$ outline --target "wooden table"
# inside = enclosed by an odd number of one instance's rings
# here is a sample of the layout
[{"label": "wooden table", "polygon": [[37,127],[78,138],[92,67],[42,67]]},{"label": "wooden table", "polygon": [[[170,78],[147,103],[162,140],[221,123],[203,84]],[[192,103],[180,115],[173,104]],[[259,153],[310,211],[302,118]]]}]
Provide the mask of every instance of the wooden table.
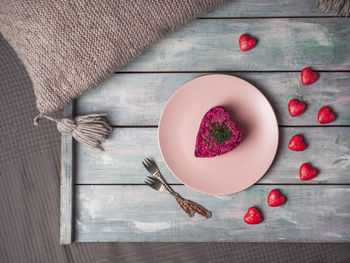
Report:
[{"label": "wooden table", "polygon": [[[106,151],[101,153],[73,141],[67,134],[62,137],[61,238],[61,243],[101,241],[162,241],[167,242],[190,241],[196,242],[211,241],[323,241],[331,242],[350,241],[350,41],[350,18],[336,18],[333,14],[326,14],[315,7],[314,1],[274,1],[243,0],[230,3],[188,25],[159,42],[112,76],[98,87],[65,108],[65,116],[72,116],[96,112],[106,112],[114,128],[110,138],[104,145]],[[166,168],[159,152],[157,138],[157,125],[162,110],[170,96],[186,82],[196,77],[218,72],[237,76],[247,80],[260,89],[271,102],[277,115],[280,128],[280,138],[279,149],[273,165],[264,177],[252,187],[240,193],[219,198],[192,191],[175,179]],[[199,216],[189,219],[172,198],[163,193],[156,192],[143,183],[147,174],[140,161],[147,156],[154,157],[169,182],[183,195],[202,204],[214,213],[210,220]],[[306,161],[310,162],[321,171],[316,178],[305,182],[299,180],[298,171],[300,164]],[[275,188],[279,189],[287,196],[288,202],[280,208],[269,208],[266,203],[268,192]],[[264,214],[264,222],[254,226],[243,223],[243,217],[249,206],[258,206]],[[330,105],[338,115],[336,121],[326,125],[320,125],[317,121],[317,110],[324,105]],[[291,98],[304,99],[308,105],[307,112],[296,118],[290,118],[287,107]],[[302,86],[300,80],[300,70],[309,65],[320,73],[320,79],[310,86]],[[290,137],[297,133],[303,134],[309,146],[304,152],[291,152],[287,146]],[[260,41],[255,48],[245,53],[240,51],[238,45],[239,35],[248,32]]]}]

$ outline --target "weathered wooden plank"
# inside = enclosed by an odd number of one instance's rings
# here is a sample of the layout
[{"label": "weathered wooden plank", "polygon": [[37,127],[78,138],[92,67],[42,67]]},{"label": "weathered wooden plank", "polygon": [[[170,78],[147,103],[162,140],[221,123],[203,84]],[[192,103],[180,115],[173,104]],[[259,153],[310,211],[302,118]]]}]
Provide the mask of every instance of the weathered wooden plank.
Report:
[{"label": "weathered wooden plank", "polygon": [[[73,230],[72,226],[73,212],[73,154],[73,140],[71,135],[62,134],[61,141],[61,171],[60,194],[60,244],[64,245],[71,244],[73,240]],[[62,113],[63,117],[71,118],[73,114],[73,102],[70,102],[64,109]]]},{"label": "weathered wooden plank", "polygon": [[[350,70],[350,56],[345,55],[350,53],[350,45],[348,45],[348,37],[350,33],[349,18],[331,18],[327,19],[317,18],[301,19],[250,19],[248,24],[246,19],[203,19],[195,21],[176,32],[163,39],[122,68],[121,71],[221,71],[232,70],[236,71],[299,70],[306,66],[312,66],[317,70]],[[249,33],[257,38],[259,42],[256,47],[248,52],[241,52],[238,45],[239,36],[243,33]]]},{"label": "weathered wooden plank", "polygon": [[[316,241],[339,242],[350,241],[350,203],[346,201],[350,193],[350,186],[253,186],[247,190],[222,199],[212,196],[197,193],[183,186],[178,186],[174,188],[185,196],[201,204],[213,212],[213,217],[209,219],[197,216],[190,218],[180,209],[172,197],[160,192],[156,192],[147,186],[77,186],[76,233],[76,240],[80,242],[93,242],[97,241],[106,242],[116,241],[131,242],[194,242],[217,241],[243,241],[266,242],[274,241],[305,242]],[[243,218],[249,206],[257,206],[263,212],[264,221],[258,225],[248,225],[243,222]],[[266,201],[269,191],[277,187],[288,198],[285,205],[273,208],[267,206]]]},{"label": "weathered wooden plank", "polygon": [[[298,172],[300,165],[304,162],[309,162],[316,166],[320,171],[319,175],[306,183],[318,184],[350,184],[350,127],[304,128],[280,128],[280,141],[278,153],[273,165],[268,172],[258,183],[278,184],[282,183],[301,184],[305,182],[299,180]],[[76,179],[78,184],[138,184],[143,183],[147,173],[140,162],[146,157],[153,157],[158,163],[160,168],[170,183],[179,183],[166,168],[159,151],[157,139],[157,128],[116,128],[109,139],[104,144],[105,151],[101,153],[94,150],[81,144],[76,145]],[[288,143],[290,138],[296,134],[303,134],[309,148],[302,152],[294,152],[288,149]]]},{"label": "weathered wooden plank", "polygon": [[334,12],[324,12],[319,8],[317,8],[316,1],[294,0],[281,1],[275,0],[235,0],[217,8],[203,17],[290,17],[295,16],[299,17],[306,16],[335,16]]},{"label": "weathered wooden plank", "polygon": [[[157,125],[160,117],[161,112],[167,101],[174,92],[185,83],[197,77],[204,75],[204,73],[155,73],[151,74],[116,74],[85,95],[79,98],[77,102],[77,114],[81,115],[96,112],[107,112],[109,120],[115,125]],[[350,72],[322,72],[318,81],[310,86],[301,86],[300,72],[290,72],[288,73],[238,73],[233,75],[243,78],[252,83],[264,93],[270,101],[274,108],[280,125],[320,125],[317,121],[317,112],[321,106],[328,105],[332,107],[337,114],[337,120],[328,125],[350,125]],[[288,112],[288,101],[293,98],[297,98],[305,100],[308,105],[307,111],[302,115],[296,118],[292,118]]]}]

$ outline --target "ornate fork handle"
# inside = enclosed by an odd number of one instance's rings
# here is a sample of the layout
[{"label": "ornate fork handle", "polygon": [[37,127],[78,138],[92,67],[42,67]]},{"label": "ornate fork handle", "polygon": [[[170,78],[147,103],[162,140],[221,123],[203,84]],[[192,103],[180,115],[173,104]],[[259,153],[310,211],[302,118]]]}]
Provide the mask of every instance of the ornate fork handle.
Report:
[{"label": "ornate fork handle", "polygon": [[181,198],[177,197],[174,196],[178,203],[187,214],[191,217],[192,217],[196,214],[195,213],[192,209],[188,204],[188,203]]},{"label": "ornate fork handle", "polygon": [[188,204],[187,200],[186,200],[180,196],[180,195],[170,188],[170,186],[167,187],[167,185],[163,183],[162,187],[161,187],[160,191],[166,192],[172,195],[176,200],[183,210],[191,217],[193,217],[195,213]]},{"label": "ornate fork handle", "polygon": [[162,182],[164,187],[162,190],[169,193],[174,196],[174,197],[183,209],[190,217],[194,216],[195,212],[196,212],[203,216],[207,218],[211,218],[212,214],[211,212],[200,205],[190,200],[185,199],[164,182],[165,181],[158,177]]},{"label": "ornate fork handle", "polygon": [[194,202],[189,200],[184,200],[187,201],[187,205],[196,212],[207,218],[209,218],[213,215],[212,214],[211,212],[200,205]]}]

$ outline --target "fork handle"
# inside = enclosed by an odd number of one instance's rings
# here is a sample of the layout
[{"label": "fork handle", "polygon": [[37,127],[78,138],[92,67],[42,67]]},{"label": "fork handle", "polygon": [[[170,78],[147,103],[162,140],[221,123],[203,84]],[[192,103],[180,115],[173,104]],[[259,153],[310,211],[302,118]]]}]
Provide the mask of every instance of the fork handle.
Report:
[{"label": "fork handle", "polygon": [[[168,188],[164,187],[163,190],[163,191],[167,192],[175,198],[177,202],[180,206],[189,216],[189,217],[193,217],[195,214],[195,213],[188,205],[187,200],[186,200],[179,195],[179,194],[174,191],[170,191]],[[164,186],[164,183],[163,184]]]},{"label": "fork handle", "polygon": [[187,205],[187,202],[182,199],[178,197],[175,197],[176,200],[181,207],[189,216],[189,217],[193,217],[195,213],[191,208],[191,207]]},{"label": "fork handle", "polygon": [[187,206],[194,210],[194,211],[207,218],[209,218],[213,215],[212,214],[211,212],[200,205],[192,201],[188,200],[184,201],[187,202]]},{"label": "fork handle", "polygon": [[[183,198],[177,193],[170,188],[171,190],[167,189],[169,188],[164,187],[162,191],[167,192],[175,198],[177,202],[180,206],[189,216],[189,217],[193,217],[195,214],[194,210],[190,209],[192,208],[188,206],[188,201]],[[165,185],[164,182],[163,185]]]},{"label": "fork handle", "polygon": [[162,191],[165,191],[169,193],[176,199],[178,203],[183,209],[190,217],[193,217],[195,213],[196,212],[203,216],[209,219],[212,215],[212,213],[208,210],[196,203],[192,201],[184,199],[181,195],[174,191],[166,182],[159,171],[157,171],[159,172],[153,175],[157,177],[157,178],[161,180],[162,184],[163,182],[164,190]]},{"label": "fork handle", "polygon": [[[193,217],[195,213],[196,212],[203,216],[207,218],[210,218],[212,215],[211,211],[210,211],[206,209],[200,205],[192,201],[188,200],[185,199],[171,188],[168,186],[169,187],[165,187],[164,190],[171,194],[177,201],[178,203],[183,209],[190,217]],[[168,185],[163,182],[163,185],[166,186]]]}]

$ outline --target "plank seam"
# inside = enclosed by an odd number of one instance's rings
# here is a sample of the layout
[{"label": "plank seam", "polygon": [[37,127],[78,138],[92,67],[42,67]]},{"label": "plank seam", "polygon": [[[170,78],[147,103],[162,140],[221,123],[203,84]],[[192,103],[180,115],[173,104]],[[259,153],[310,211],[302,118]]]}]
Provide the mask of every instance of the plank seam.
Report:
[{"label": "plank seam", "polygon": [[[257,183],[253,185],[270,186],[280,185],[287,186],[304,186],[302,185],[309,186],[350,186],[350,183],[341,184],[331,183],[319,183],[315,182],[317,183]],[[83,183],[73,184],[76,186],[147,186],[146,184],[138,183],[132,184],[134,183],[128,183],[130,184],[124,183],[125,184],[119,183],[120,184],[113,183],[109,184],[107,183],[101,184],[97,183],[93,184],[89,183],[85,184]],[[178,183],[168,183],[169,185],[174,186],[185,186],[184,184]]]},{"label": "plank seam", "polygon": [[[350,125],[295,125],[297,126],[291,125],[279,125],[279,128],[345,128],[350,127]],[[114,129],[119,128],[125,128],[123,129],[130,128],[158,128],[158,125],[112,125],[113,130]]]},{"label": "plank seam", "polygon": [[[197,70],[199,71],[194,70],[180,71],[181,70],[167,71],[132,71],[127,70],[125,71],[117,71],[112,74],[172,74],[197,73],[201,73],[205,74],[207,73],[216,74],[220,74],[241,73],[300,73],[302,69],[301,67],[300,70],[266,70],[254,71],[234,70],[230,71],[224,70],[225,71],[205,70]],[[315,72],[324,73],[345,73],[350,72],[350,70],[314,70]]]}]

